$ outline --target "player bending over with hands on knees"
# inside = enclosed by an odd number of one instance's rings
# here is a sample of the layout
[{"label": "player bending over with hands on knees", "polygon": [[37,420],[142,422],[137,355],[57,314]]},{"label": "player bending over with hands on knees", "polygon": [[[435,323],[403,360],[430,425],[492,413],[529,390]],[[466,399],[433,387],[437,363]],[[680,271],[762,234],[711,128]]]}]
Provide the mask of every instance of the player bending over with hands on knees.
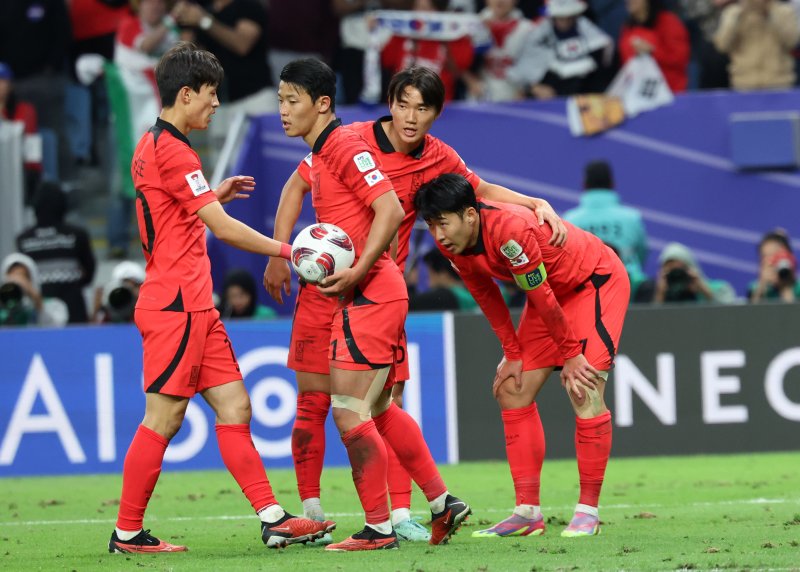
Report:
[{"label": "player bending over with hands on knees", "polygon": [[[535,210],[540,224],[545,222],[553,227],[552,243],[562,245],[566,239],[566,228],[546,201],[520,194],[482,179],[468,167],[453,148],[428,133],[444,107],[444,85],[436,73],[425,67],[411,67],[394,74],[388,88],[389,115],[370,121],[354,123],[346,127],[361,135],[381,164],[381,173],[388,177],[405,213],[399,228],[395,260],[402,273],[408,258],[410,237],[416,217],[413,201],[414,193],[421,184],[445,173],[456,172],[464,175],[479,195],[489,199],[520,204]],[[325,422],[330,406],[330,369],[327,357],[333,316],[336,310],[337,299],[323,295],[315,285],[301,282],[296,304],[287,366],[296,372],[298,388],[298,411],[292,433],[292,450],[300,495],[306,516],[324,519],[320,498],[320,480],[325,448]],[[411,479],[388,444],[388,489],[392,507],[391,519],[399,539],[411,541],[429,541],[431,536],[426,529],[412,518],[410,513]],[[302,161],[284,186],[276,215],[274,239],[288,242],[299,215],[305,195],[312,189],[311,171],[314,157],[312,152]],[[272,257],[265,270],[264,285],[275,300],[283,302],[282,293],[291,294],[291,272],[285,260]],[[404,386],[410,376],[405,335],[397,348],[387,383],[392,383],[392,400],[401,408]]]},{"label": "player bending over with hands on knees", "polygon": [[[562,249],[549,244],[551,228],[537,223],[529,209],[477,199],[470,183],[458,174],[445,174],[420,187],[414,201],[419,216],[426,222],[441,252],[449,258],[489,321],[501,343],[504,355],[494,377],[492,390],[500,406],[506,439],[506,450],[516,494],[516,505],[513,515],[490,528],[472,533],[475,538],[539,535],[546,529],[540,507],[540,476],[545,450],[545,437],[534,399],[554,368],[561,368],[561,379],[576,414],[575,442],[580,482],[580,497],[572,520],[561,536],[571,537],[599,534],[598,500],[611,447],[612,419],[603,397],[608,370],[612,367],[629,299],[630,286],[625,267],[613,251],[593,235],[566,223],[570,239]],[[526,294],[527,300],[516,332],[503,297],[494,279],[513,280]]]},{"label": "player bending over with hands on knees", "polygon": [[251,406],[231,344],[212,300],[212,284],[205,235],[207,226],[216,237],[237,248],[269,256],[289,256],[290,246],[267,237],[227,215],[220,204],[248,196],[255,184],[252,177],[237,176],[227,179],[212,190],[203,176],[201,163],[186,137],[192,129],[206,129],[219,103],[216,90],[223,78],[223,70],[215,55],[182,42],[168,51],[158,64],[155,75],[164,108],[154,126],[139,140],[132,162],[132,174],[137,193],[137,214],[147,273],[136,304],[135,321],[142,335],[145,401],[145,415],[126,454],[118,519],[108,546],[110,552],[134,553],[183,552],[187,547],[168,544],[142,529],[144,514],[159,476],[166,447],[182,425],[189,399],[199,392],[215,412],[217,438],[222,459],[261,520],[261,540],[271,548],[320,538],[336,526],[332,521],[319,522],[290,515],[277,502],[250,434]]}]

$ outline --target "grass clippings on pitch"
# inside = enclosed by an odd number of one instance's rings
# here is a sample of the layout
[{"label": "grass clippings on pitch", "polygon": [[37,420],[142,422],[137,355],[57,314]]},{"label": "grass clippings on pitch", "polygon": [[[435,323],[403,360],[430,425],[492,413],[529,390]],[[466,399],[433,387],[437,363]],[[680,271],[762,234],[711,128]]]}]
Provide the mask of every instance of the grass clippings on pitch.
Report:
[{"label": "grass clippings on pitch", "polygon": [[[294,546],[278,551],[265,549],[259,538],[259,524],[232,478],[226,472],[163,472],[144,525],[165,540],[190,546],[188,554],[136,555],[110,555],[106,548],[116,514],[120,483],[119,475],[0,479],[0,570],[157,570],[216,571],[255,570],[320,572],[325,571],[517,571],[680,570],[800,570],[800,453],[763,454],[629,459],[612,459],[601,501],[602,535],[592,538],[568,539],[558,536],[571,514],[577,495],[577,472],[574,461],[546,461],[542,479],[542,506],[548,525],[545,536],[489,540],[470,538],[471,532],[509,516],[514,501],[509,472],[505,463],[469,463],[441,468],[450,490],[471,504],[475,514],[447,546],[403,543],[400,550],[371,553],[327,553],[319,547]],[[348,469],[333,469],[323,474],[323,505],[339,525],[333,536],[338,540],[362,528],[363,520]],[[277,498],[290,511],[299,511],[294,476],[291,471],[269,471]],[[415,490],[412,510],[427,520],[425,499]]]}]

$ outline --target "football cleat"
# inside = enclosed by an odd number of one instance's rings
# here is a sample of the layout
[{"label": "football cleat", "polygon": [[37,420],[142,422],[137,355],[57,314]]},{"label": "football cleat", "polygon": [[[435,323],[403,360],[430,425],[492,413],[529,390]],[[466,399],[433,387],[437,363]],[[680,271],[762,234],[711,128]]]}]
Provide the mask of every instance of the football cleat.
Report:
[{"label": "football cleat", "polygon": [[301,517],[296,517],[286,512],[283,518],[273,523],[261,522],[261,533],[262,541],[270,548],[281,548],[290,544],[303,543],[324,537],[328,533],[336,528],[336,523],[332,521],[318,521]]},{"label": "football cleat", "polygon": [[453,535],[472,512],[469,506],[458,498],[448,494],[445,501],[445,506],[443,511],[437,514],[432,514],[432,522],[431,537],[429,541],[430,545],[435,545],[446,544],[451,536]]},{"label": "football cleat", "polygon": [[383,534],[366,525],[363,530],[338,543],[331,544],[325,547],[325,551],[336,551],[340,552],[397,549],[399,548],[399,543],[394,529],[391,534]]},{"label": "football cleat", "polygon": [[150,534],[150,529],[140,531],[136,536],[129,540],[124,541],[119,539],[115,530],[112,534],[108,546],[109,553],[160,553],[183,552],[189,551],[187,546],[173,545],[160,540]]},{"label": "football cleat", "polygon": [[580,537],[598,535],[600,534],[600,524],[599,517],[580,512],[576,512],[567,528],[561,532],[561,537]]},{"label": "football cleat", "polygon": [[538,518],[530,519],[525,518],[516,514],[511,516],[498,523],[490,528],[473,532],[471,536],[474,538],[488,538],[514,536],[535,536],[542,535],[545,530],[545,523],[541,513]]},{"label": "football cleat", "polygon": [[431,537],[430,533],[415,517],[413,518],[406,519],[394,525],[394,528],[398,538],[401,540],[412,542],[428,542]]}]

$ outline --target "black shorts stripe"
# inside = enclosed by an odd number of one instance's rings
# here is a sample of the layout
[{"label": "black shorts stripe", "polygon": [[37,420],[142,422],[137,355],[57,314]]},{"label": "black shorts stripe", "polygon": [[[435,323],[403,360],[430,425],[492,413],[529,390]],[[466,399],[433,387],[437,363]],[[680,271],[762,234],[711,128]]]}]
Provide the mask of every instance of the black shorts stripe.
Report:
[{"label": "black shorts stripe", "polygon": [[354,338],[350,324],[348,310],[349,309],[345,308],[342,310],[343,316],[343,330],[346,344],[349,352],[355,363],[368,365],[372,369],[380,369],[392,364],[374,364],[368,361],[358,347]]},{"label": "black shorts stripe", "polygon": [[595,328],[609,355],[612,367],[613,366],[616,350],[612,339],[608,331],[602,321],[602,309],[600,297],[600,288],[610,280],[611,274],[604,275],[594,274],[589,278],[595,289]]},{"label": "black shorts stripe", "polygon": [[146,231],[147,243],[142,245],[143,249],[149,254],[152,254],[155,237],[155,229],[152,214],[150,211],[149,205],[144,194],[140,191],[136,189],[136,198],[141,201],[143,217]]},{"label": "black shorts stripe", "polygon": [[187,319],[185,329],[180,343],[176,353],[166,368],[150,386],[146,390],[147,393],[160,393],[160,391],[170,378],[175,371],[183,356],[187,348],[191,327],[191,313],[186,313]]}]

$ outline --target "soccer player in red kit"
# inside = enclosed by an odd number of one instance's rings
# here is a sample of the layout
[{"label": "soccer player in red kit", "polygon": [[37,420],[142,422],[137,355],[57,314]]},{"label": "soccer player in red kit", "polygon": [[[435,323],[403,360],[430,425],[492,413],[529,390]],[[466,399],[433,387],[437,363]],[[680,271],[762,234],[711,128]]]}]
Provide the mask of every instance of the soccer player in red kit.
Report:
[{"label": "soccer player in red kit", "polygon": [[[540,476],[545,446],[544,434],[534,398],[554,368],[561,368],[561,378],[576,414],[575,442],[580,482],[580,497],[571,522],[561,535],[568,537],[589,536],[599,533],[598,501],[611,448],[612,426],[610,413],[604,402],[605,382],[615,356],[629,299],[630,287],[625,267],[613,251],[595,236],[566,223],[570,239],[562,249],[549,245],[550,227],[538,225],[528,209],[476,199],[471,183],[459,174],[445,174],[420,187],[414,199],[419,216],[426,222],[441,252],[449,258],[485,314],[502,345],[504,355],[493,382],[493,392],[501,408],[508,458],[518,502],[512,516],[488,529],[474,532],[473,537],[491,537],[540,535],[546,529],[540,507]],[[513,280],[526,294],[527,301],[517,331],[495,280]]]},{"label": "soccer player in red kit", "polygon": [[216,90],[223,78],[223,69],[214,55],[182,42],[165,53],[155,71],[163,109],[154,126],[139,140],[132,162],[132,174],[137,193],[137,215],[146,264],[146,278],[141,287],[134,318],[143,340],[145,414],[126,455],[123,468],[123,484],[117,523],[108,545],[110,553],[186,552],[186,547],[169,544],[149,534],[142,526],[145,511],[159,476],[166,447],[181,426],[190,397],[200,393],[216,413],[216,433],[222,459],[261,520],[262,541],[271,548],[320,538],[336,526],[333,522],[319,522],[290,515],[277,503],[250,434],[251,406],[231,344],[212,300],[212,284],[205,237],[206,228],[228,244],[258,254],[289,257],[290,246],[267,237],[227,215],[220,204],[248,196],[256,184],[251,177],[239,176],[226,179],[214,190],[206,183],[199,158],[186,137],[192,129],[206,129],[219,103]]},{"label": "soccer player in red kit", "polygon": [[334,419],[352,465],[354,482],[366,516],[366,528],[341,542],[329,545],[326,550],[347,551],[396,548],[398,544],[387,506],[387,459],[385,440],[428,499],[431,508],[433,532],[430,543],[444,544],[471,512],[468,505],[448,492],[416,422],[406,412],[391,403],[392,380],[387,378],[401,340],[408,304],[404,278],[387,251],[405,214],[391,183],[372,149],[358,133],[341,125],[334,112],[335,74],[325,63],[313,58],[295,60],[283,68],[278,92],[281,122],[288,137],[301,137],[313,149],[310,174],[312,201],[319,221],[335,224],[349,234],[357,253],[353,267],[338,271],[317,287],[323,295],[339,297],[329,333],[330,393]]},{"label": "soccer player in red kit", "polygon": [[[565,237],[564,226],[547,202],[516,193],[483,180],[470,170],[451,147],[428,133],[444,107],[444,85],[436,73],[425,67],[412,67],[393,75],[388,88],[391,115],[373,121],[348,125],[364,138],[381,161],[383,173],[388,176],[405,212],[398,234],[396,261],[402,272],[408,257],[410,238],[416,215],[413,205],[413,195],[421,184],[442,173],[457,172],[468,178],[479,195],[499,201],[513,202],[534,208],[554,229],[554,242],[563,243]],[[298,386],[298,410],[293,431],[292,445],[299,490],[306,516],[323,519],[319,486],[324,454],[324,425],[330,404],[330,380],[325,350],[329,343],[331,319],[324,321],[320,316],[333,316],[337,301],[319,293],[315,286],[301,283],[295,311],[288,366],[296,371]],[[429,541],[431,534],[410,515],[411,479],[388,446],[389,460],[388,483],[392,509],[392,521],[399,539]],[[301,209],[304,196],[311,188],[312,153],[300,163],[285,185],[276,217],[274,239],[288,241]],[[271,258],[265,272],[265,285],[273,298],[282,303],[282,292],[290,293],[291,272],[287,263],[279,258]],[[402,408],[402,394],[409,372],[404,342],[398,350],[392,375],[396,381],[391,394],[396,404]]]}]

